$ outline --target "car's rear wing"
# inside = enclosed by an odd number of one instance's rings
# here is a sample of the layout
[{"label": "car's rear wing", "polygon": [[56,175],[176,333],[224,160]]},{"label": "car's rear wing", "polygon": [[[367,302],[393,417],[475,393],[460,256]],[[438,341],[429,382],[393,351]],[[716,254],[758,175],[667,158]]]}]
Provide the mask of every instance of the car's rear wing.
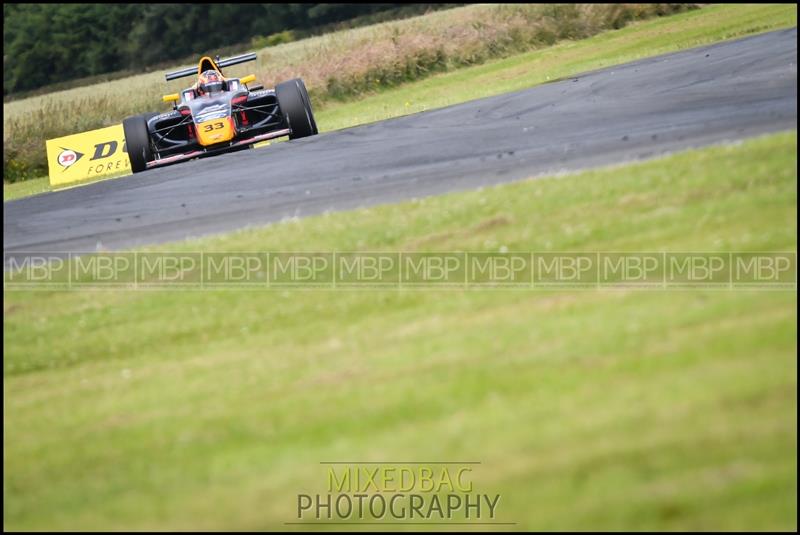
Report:
[{"label": "car's rear wing", "polygon": [[176,71],[165,73],[166,80],[169,81],[185,77],[198,75],[205,70],[212,68],[221,72],[222,68],[250,61],[255,61],[257,57],[255,52],[235,56],[219,61],[215,61],[208,57],[202,57],[197,67],[188,68]]}]

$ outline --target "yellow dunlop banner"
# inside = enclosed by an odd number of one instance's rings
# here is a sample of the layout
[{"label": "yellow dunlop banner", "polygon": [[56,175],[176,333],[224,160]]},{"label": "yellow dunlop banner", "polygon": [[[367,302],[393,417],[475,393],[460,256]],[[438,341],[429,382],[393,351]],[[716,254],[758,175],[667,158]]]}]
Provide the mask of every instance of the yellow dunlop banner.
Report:
[{"label": "yellow dunlop banner", "polygon": [[46,141],[50,184],[56,186],[90,179],[131,173],[130,164],[125,145],[125,139],[122,124],[67,136]]}]

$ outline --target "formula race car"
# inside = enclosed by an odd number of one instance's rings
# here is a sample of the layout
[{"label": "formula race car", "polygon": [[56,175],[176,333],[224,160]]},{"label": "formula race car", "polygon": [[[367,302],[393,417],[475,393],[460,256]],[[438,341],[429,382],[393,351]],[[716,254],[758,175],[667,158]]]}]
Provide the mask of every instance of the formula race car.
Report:
[{"label": "formula race car", "polygon": [[126,118],[123,122],[124,135],[133,173],[183,160],[248,148],[261,141],[288,135],[290,140],[314,135],[318,133],[307,91],[302,79],[293,79],[276,85],[275,89],[265,89],[259,85],[251,85],[255,79],[254,75],[237,78],[224,78],[221,68],[256,60],[256,54],[250,53],[221,60],[202,56],[197,67],[166,73],[166,81],[197,75],[197,83],[178,94],[164,95],[163,102],[173,102],[173,111],[165,113],[152,112]]}]

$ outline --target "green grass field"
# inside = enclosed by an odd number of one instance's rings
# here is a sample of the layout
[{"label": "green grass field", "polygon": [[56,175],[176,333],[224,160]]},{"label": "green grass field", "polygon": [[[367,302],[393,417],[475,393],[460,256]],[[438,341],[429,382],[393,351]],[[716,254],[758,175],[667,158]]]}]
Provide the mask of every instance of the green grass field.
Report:
[{"label": "green grass field", "polygon": [[[518,523],[508,529],[793,530],[797,528],[797,291],[516,290],[364,291],[285,290],[180,292],[160,291],[4,292],[4,529],[285,529],[294,516],[297,493],[324,491],[324,460],[480,460],[474,479],[478,491],[502,494],[498,520]],[[688,151],[661,159],[343,213],[328,214],[149,250],[188,251],[284,250],[521,251],[797,251],[797,135],[791,131],[728,145]]]},{"label": "green grass field", "polygon": [[[797,5],[743,5],[729,4],[707,6],[702,9],[634,23],[620,30],[607,31],[590,38],[565,42],[552,46],[471,67],[431,76],[419,81],[382,89],[380,85],[362,98],[343,101],[329,98],[320,102],[315,112],[321,131],[329,131],[445,106],[525,88],[572,75],[645,57],[777,29],[797,26]],[[4,183],[4,201],[50,190],[47,178],[43,177],[16,183]],[[42,105],[38,97],[12,103],[7,106],[11,115],[30,112],[31,106]],[[85,88],[70,90],[85,97]],[[437,18],[446,17],[446,11],[432,15]],[[299,48],[297,42],[290,47]]]}]

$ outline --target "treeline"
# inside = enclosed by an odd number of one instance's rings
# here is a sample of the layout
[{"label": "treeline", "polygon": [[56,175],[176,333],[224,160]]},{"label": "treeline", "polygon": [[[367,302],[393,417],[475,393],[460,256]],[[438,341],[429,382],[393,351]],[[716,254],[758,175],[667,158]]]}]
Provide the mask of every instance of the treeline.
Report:
[{"label": "treeline", "polygon": [[417,12],[441,7],[432,4],[56,4],[4,4],[4,95],[112,72],[144,69],[202,53],[208,53],[289,30],[304,32],[329,28],[336,24],[357,19],[384,19],[379,15],[395,13],[400,17],[408,14],[410,9]]}]

